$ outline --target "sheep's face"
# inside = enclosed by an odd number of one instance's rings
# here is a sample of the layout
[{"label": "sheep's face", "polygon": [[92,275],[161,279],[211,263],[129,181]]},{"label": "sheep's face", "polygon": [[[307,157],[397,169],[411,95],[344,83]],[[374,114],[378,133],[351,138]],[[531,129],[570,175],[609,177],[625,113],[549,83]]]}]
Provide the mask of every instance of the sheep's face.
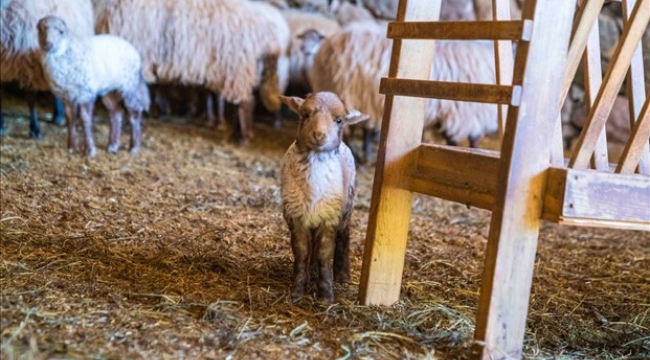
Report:
[{"label": "sheep's face", "polygon": [[341,142],[343,130],[344,126],[351,125],[366,120],[370,117],[356,110],[348,111],[343,103],[335,94],[327,92],[318,92],[320,93],[310,94],[304,99],[296,97],[281,97],[282,101],[290,107],[293,111],[299,115],[300,119],[298,130],[297,141],[299,146],[310,151],[323,152],[333,151],[338,148]]},{"label": "sheep's face", "polygon": [[301,52],[307,56],[315,55],[324,39],[323,35],[315,29],[310,29],[297,36],[301,41],[300,46]]},{"label": "sheep's face", "polygon": [[46,53],[55,53],[62,50],[66,41],[67,31],[66,23],[61,18],[54,16],[48,16],[41,19],[37,24],[38,32],[39,45],[42,51]]}]

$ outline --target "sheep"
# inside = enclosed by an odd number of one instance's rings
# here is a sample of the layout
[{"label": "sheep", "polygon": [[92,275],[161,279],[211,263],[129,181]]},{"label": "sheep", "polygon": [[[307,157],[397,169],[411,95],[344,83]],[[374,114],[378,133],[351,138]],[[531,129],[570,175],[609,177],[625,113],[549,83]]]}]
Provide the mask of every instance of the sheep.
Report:
[{"label": "sheep", "polygon": [[[142,56],[145,80],[149,83],[174,83],[203,86],[209,90],[220,94],[225,100],[238,106],[239,127],[233,131],[233,140],[245,144],[253,137],[251,122],[253,103],[253,88],[259,86],[262,103],[271,112],[277,111],[281,105],[279,98],[281,80],[278,75],[278,67],[287,62],[284,58],[288,47],[290,34],[289,29],[279,10],[268,4],[243,0],[195,0],[187,1],[165,0],[108,0],[97,3],[97,32],[113,34],[124,38],[133,44]],[[143,32],[142,28],[156,29],[151,32]]]},{"label": "sheep", "polygon": [[68,127],[68,147],[75,150],[79,149],[75,126],[76,111],[78,108],[83,125],[87,156],[95,157],[96,151],[92,135],[92,117],[94,102],[98,96],[102,96],[103,103],[109,110],[111,122],[108,151],[114,153],[119,150],[122,116],[120,105],[122,99],[129,112],[129,118],[132,131],[130,151],[134,155],[140,147],[142,111],[148,110],[150,101],[148,89],[143,77],[141,59],[136,49],[123,39],[109,35],[101,35],[82,38],[76,38],[70,33],[64,20],[55,16],[48,16],[38,21],[38,33],[41,52],[41,63],[50,87],[54,94],[62,98],[66,103],[66,115]]},{"label": "sheep", "polygon": [[[48,15],[55,15],[60,17],[68,23],[71,32],[78,36],[88,36],[94,33],[94,24],[93,9],[89,0],[71,0],[63,2],[56,0],[1,0],[0,5],[0,67],[0,83],[12,82],[17,81],[23,89],[27,90],[27,102],[29,106],[30,130],[30,137],[37,138],[42,137],[35,107],[35,91],[49,91],[48,85],[40,65],[38,51],[37,23],[39,19]],[[62,124],[63,109],[60,101],[56,101],[53,116],[54,123]],[[0,134],[3,129],[2,115],[0,113]]]},{"label": "sheep", "polygon": [[354,5],[346,1],[340,0],[333,0],[330,5],[330,11],[334,16],[341,26],[345,27],[356,22],[375,21],[375,18],[372,13],[360,4]]},{"label": "sheep", "polygon": [[[371,121],[365,123],[364,132],[364,152],[368,161],[371,136],[380,128],[384,107],[384,95],[379,93],[380,78],[387,76],[390,63],[392,41],[385,37],[386,28],[375,23],[365,22],[353,24],[323,42],[314,59],[314,66],[309,78],[314,91],[331,91],[337,94],[345,103],[370,115]],[[471,147],[476,147],[480,137],[498,130],[497,113],[497,105],[491,104],[429,99],[427,103],[425,125],[428,129],[437,126],[450,145],[455,145],[460,139],[469,138]],[[442,81],[494,84],[495,78],[493,44],[486,41],[437,41],[430,79]]]},{"label": "sheep", "polygon": [[281,97],[282,101],[300,117],[296,138],[283,157],[281,173],[281,193],[284,218],[291,234],[291,243],[294,259],[291,294],[295,301],[305,295],[309,287],[311,266],[317,264],[319,277],[317,294],[319,299],[326,302],[334,302],[333,281],[347,283],[350,279],[349,258],[350,222],[355,194],[356,171],[354,159],[350,150],[342,141],[343,127],[367,120],[368,116],[356,110],[349,110],[335,94],[327,92],[311,93],[304,99],[297,97]]}]

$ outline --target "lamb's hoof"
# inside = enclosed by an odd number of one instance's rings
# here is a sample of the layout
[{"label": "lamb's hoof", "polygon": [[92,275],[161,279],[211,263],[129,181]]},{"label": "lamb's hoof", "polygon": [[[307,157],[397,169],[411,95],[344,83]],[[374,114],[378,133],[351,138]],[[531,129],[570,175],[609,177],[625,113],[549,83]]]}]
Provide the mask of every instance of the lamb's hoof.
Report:
[{"label": "lamb's hoof", "polygon": [[64,116],[58,116],[54,118],[53,119],[53,123],[57,125],[62,126],[66,124],[66,121]]},{"label": "lamb's hoof", "polygon": [[107,147],[107,151],[112,154],[114,154],[118,152],[119,148],[119,144],[112,144]]},{"label": "lamb's hoof", "polygon": [[95,158],[97,154],[97,152],[96,148],[92,147],[94,148],[89,148],[86,150],[86,154],[88,158]]},{"label": "lamb's hoof", "polygon": [[39,130],[39,132],[30,131],[29,136],[31,138],[37,140],[41,140],[43,137]]},{"label": "lamb's hoof", "polygon": [[137,155],[139,151],[140,147],[139,146],[137,147],[132,147],[129,152],[131,156],[132,155]]}]

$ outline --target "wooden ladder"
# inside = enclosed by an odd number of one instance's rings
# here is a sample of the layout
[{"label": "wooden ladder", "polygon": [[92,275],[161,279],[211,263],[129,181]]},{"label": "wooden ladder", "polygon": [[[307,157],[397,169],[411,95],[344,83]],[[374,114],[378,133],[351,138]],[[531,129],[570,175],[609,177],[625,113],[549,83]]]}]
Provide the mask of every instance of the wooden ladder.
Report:
[{"label": "wooden ladder", "polygon": [[[421,193],[492,211],[492,215],[475,332],[477,356],[487,359],[521,358],[522,348],[540,223],[542,219],[569,224],[650,230],[650,178],[644,169],[650,130],[647,99],[643,100],[638,85],[634,85],[632,108],[636,120],[624,155],[614,172],[602,164],[604,122],[628,65],[633,63],[630,83],[637,84],[639,59],[636,45],[650,15],[649,0],[625,1],[629,21],[601,87],[596,68],[594,24],[604,0],[584,0],[573,27],[575,3],[567,0],[526,0],[520,21],[509,21],[508,0],[493,0],[495,21],[461,22],[438,22],[442,0],[400,0],[396,21],[389,24],[388,37],[394,39],[389,75],[381,81],[380,92],[386,94],[385,107],[360,284],[359,301],[367,305],[390,305],[399,299],[413,194]],[[500,154],[496,152],[422,143],[426,98],[495,103],[508,108]],[[498,85],[487,84],[446,83],[428,80],[434,53],[434,43],[430,39],[496,40]],[[549,140],[561,138],[558,111],[584,52],[586,61],[588,93],[594,98],[587,124],[570,159],[565,160],[561,142]],[[518,41],[513,71],[508,75],[508,41]],[[599,171],[588,169],[591,163]]]}]

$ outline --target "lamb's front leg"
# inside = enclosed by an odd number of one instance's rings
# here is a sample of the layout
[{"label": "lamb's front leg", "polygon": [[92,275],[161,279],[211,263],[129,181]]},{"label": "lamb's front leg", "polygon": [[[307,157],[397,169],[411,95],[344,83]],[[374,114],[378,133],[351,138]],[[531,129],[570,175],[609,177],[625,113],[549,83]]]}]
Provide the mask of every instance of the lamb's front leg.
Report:
[{"label": "lamb's front leg", "polygon": [[324,302],[330,303],[334,302],[333,279],[333,268],[332,266],[335,248],[335,236],[336,232],[334,228],[330,226],[321,226],[316,233],[316,239],[313,240],[319,245],[316,247],[318,250],[318,271],[319,275],[318,286],[318,299]]},{"label": "lamb's front leg", "polygon": [[82,122],[84,130],[84,134],[86,147],[86,154],[92,158],[96,156],[96,149],[93,137],[92,130],[92,121],[94,105],[94,101],[90,101],[80,105],[80,115]]},{"label": "lamb's front leg", "polygon": [[110,153],[117,153],[120,146],[120,138],[122,125],[123,113],[120,102],[121,100],[120,95],[114,92],[111,92],[102,97],[102,102],[109,111],[110,125],[109,140],[107,150]]},{"label": "lamb's front leg", "polygon": [[311,248],[311,232],[301,223],[290,218],[286,219],[291,235],[291,245],[294,258],[294,265],[292,279],[291,295],[294,301],[303,297],[306,293],[308,289],[310,280],[310,260],[311,256],[310,252]]},{"label": "lamb's front leg", "polygon": [[76,123],[78,110],[77,105],[70,101],[66,100],[64,102],[64,111],[67,125],[68,129],[68,151],[79,151],[79,142],[76,127]]}]

